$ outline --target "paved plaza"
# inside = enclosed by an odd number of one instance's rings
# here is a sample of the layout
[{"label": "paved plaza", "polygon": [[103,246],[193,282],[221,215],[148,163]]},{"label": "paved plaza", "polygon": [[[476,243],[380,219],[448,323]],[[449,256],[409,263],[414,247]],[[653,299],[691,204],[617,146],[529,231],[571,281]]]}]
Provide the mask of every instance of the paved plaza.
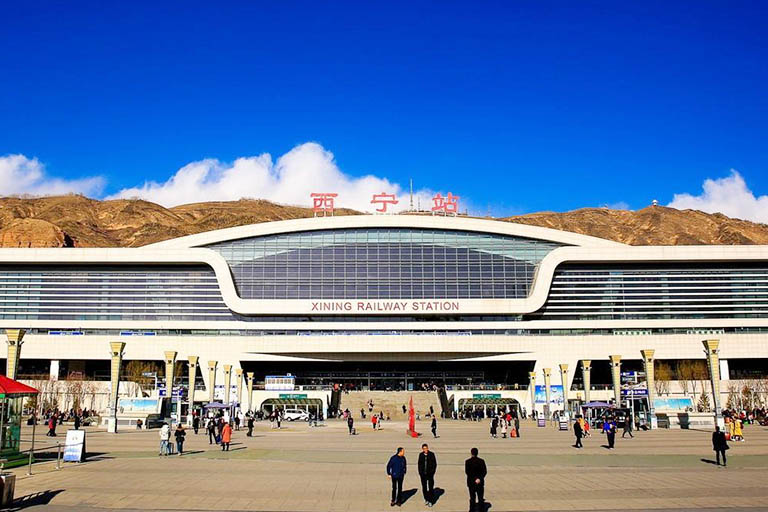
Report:
[{"label": "paved plaza", "polygon": [[[201,433],[197,436],[190,432],[184,456],[158,457],[159,431],[126,431],[114,436],[99,430],[88,430],[87,449],[93,456],[84,464],[66,463],[57,471],[52,461],[34,465],[33,476],[26,476],[26,468],[17,468],[16,509],[61,511],[148,510],[368,511],[390,510],[386,462],[397,446],[405,446],[409,467],[404,486],[409,496],[401,510],[426,510],[420,491],[416,463],[421,442],[427,442],[436,453],[439,465],[435,484],[442,492],[433,510],[463,511],[469,508],[462,465],[472,446],[478,447],[489,468],[485,490],[490,512],[529,510],[631,510],[656,509],[691,510],[714,508],[763,510],[768,509],[768,427],[747,426],[745,443],[731,443],[728,468],[715,467],[710,446],[710,432],[669,430],[636,433],[634,439],[622,439],[619,432],[615,451],[604,449],[605,437],[597,434],[586,440],[584,450],[571,449],[572,433],[537,427],[530,421],[523,422],[521,439],[490,439],[487,422],[440,421],[439,439],[430,437],[427,421],[419,424],[425,435],[418,439],[406,437],[404,422],[388,422],[381,431],[372,432],[367,421],[358,421],[358,436],[349,436],[344,422],[332,419],[323,426],[310,429],[306,423],[287,423],[281,431],[271,430],[266,422],[259,423],[253,438],[246,438],[244,429],[234,433],[231,451],[224,454]],[[52,444],[40,428],[35,442],[39,447]],[[60,428],[58,441],[64,441],[64,429]],[[32,434],[25,426],[24,440]]]}]

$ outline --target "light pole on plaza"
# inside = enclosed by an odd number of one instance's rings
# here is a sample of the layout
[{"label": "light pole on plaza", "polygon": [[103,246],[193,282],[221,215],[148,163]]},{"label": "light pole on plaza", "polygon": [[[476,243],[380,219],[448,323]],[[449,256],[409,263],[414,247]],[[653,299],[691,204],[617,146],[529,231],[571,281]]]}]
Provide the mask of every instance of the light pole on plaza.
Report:
[{"label": "light pole on plaza", "polygon": [[720,382],[719,359],[719,340],[704,340],[703,343],[707,360],[710,377],[713,400],[714,415],[715,425],[724,426],[720,424],[721,420],[720,399]]},{"label": "light pole on plaza", "polygon": [[535,408],[536,404],[535,397],[535,392],[536,372],[532,370],[529,374],[529,386],[532,403],[531,406],[531,417],[534,417]]},{"label": "light pole on plaza", "polygon": [[550,405],[551,389],[550,385],[551,369],[549,368],[544,368],[543,370],[545,386],[545,398],[546,402],[544,408],[545,406],[545,419],[549,422],[550,416]]}]

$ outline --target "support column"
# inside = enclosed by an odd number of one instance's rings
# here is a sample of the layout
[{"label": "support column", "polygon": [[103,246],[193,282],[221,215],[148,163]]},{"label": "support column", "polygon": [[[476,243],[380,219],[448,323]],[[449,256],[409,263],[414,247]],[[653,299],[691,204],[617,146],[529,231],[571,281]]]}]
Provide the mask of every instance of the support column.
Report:
[{"label": "support column", "polygon": [[174,372],[177,353],[176,351],[164,351],[165,371],[166,396],[172,400],[173,398],[173,392]]},{"label": "support column", "polygon": [[646,382],[648,393],[648,402],[650,419],[650,424],[652,429],[657,427],[657,422],[654,405],[656,396],[655,384],[654,359],[655,350],[651,349],[643,349],[641,353],[644,367],[644,371],[646,375]]},{"label": "support column", "polygon": [[568,370],[569,364],[559,364],[560,372],[563,389],[564,411],[568,410],[569,389]]},{"label": "support column", "polygon": [[215,385],[216,377],[217,361],[208,361],[209,381],[209,402],[214,402]]},{"label": "support column", "polygon": [[195,385],[199,356],[188,356],[188,363],[189,361],[188,370],[188,396],[190,414],[194,406],[195,394]]},{"label": "support column", "polygon": [[712,393],[713,395],[713,404],[715,424],[723,427],[721,414],[720,401],[720,378],[719,355],[719,340],[704,340],[703,343],[709,369]]},{"label": "support column", "polygon": [[224,399],[223,403],[230,404],[230,397],[231,377],[231,373],[232,365],[223,365],[224,375]]},{"label": "support column", "polygon": [[536,372],[532,370],[529,374],[529,388],[532,402],[530,411],[531,415],[536,408],[535,394]]},{"label": "support column", "polygon": [[117,406],[122,359],[124,354],[125,342],[110,342],[111,369],[110,376],[110,400],[108,408],[108,415],[107,432],[112,433],[117,433]]},{"label": "support column", "polygon": [[544,368],[543,371],[544,375],[545,389],[545,401],[546,399],[545,408],[545,416],[548,421],[550,418],[551,410],[550,412],[551,394],[550,382],[551,374],[551,368]]},{"label": "support column", "polygon": [[8,348],[6,366],[6,377],[13,379],[17,379],[18,368],[19,364],[20,354],[24,336],[26,331],[23,329],[6,329],[7,342]]},{"label": "support column", "polygon": [[253,412],[253,392],[254,376],[254,372],[247,372],[246,376],[247,376],[248,401],[248,410]]},{"label": "support column", "polygon": [[243,372],[242,368],[235,368],[235,374],[237,381],[237,403],[242,411],[242,390]]},{"label": "support column", "polygon": [[620,376],[621,368],[621,355],[610,355],[609,357],[611,364],[612,383],[613,383],[614,396],[616,407],[621,407],[621,374]]},{"label": "support column", "polygon": [[49,374],[50,380],[54,381],[58,380],[60,371],[60,360],[51,360],[50,363]]},{"label": "support column", "polygon": [[591,360],[582,360],[582,370],[584,391],[585,403],[590,402],[591,380]]}]

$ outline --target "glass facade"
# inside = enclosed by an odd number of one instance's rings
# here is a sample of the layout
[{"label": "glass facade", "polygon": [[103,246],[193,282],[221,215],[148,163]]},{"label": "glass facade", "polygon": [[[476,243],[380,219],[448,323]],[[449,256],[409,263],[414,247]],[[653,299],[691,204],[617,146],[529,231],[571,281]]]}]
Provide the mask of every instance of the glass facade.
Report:
[{"label": "glass facade", "polygon": [[486,233],[445,230],[413,229],[356,228],[291,233],[240,239],[205,246],[220,253],[228,262],[239,294],[242,298],[266,300],[273,299],[480,299],[524,298],[528,295],[537,265],[551,251],[561,245],[552,242]]},{"label": "glass facade", "polygon": [[762,262],[717,263],[713,262],[688,262],[683,263],[635,264],[562,264],[556,271],[547,301],[543,308],[535,314],[525,316],[525,320],[540,319],[574,320],[591,319],[616,319],[620,320],[645,319],[714,318],[768,318],[768,263]]},{"label": "glass facade", "polygon": [[0,319],[15,320],[234,320],[233,315],[224,303],[213,270],[206,266],[155,266],[151,265],[133,266],[15,266],[0,266]]}]

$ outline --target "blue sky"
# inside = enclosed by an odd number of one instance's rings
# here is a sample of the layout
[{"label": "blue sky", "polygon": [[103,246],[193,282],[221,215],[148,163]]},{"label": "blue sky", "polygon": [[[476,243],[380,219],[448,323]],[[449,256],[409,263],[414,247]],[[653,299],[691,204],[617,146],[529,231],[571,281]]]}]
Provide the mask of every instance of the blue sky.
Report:
[{"label": "blue sky", "polygon": [[[349,197],[387,186],[401,194],[410,177],[424,194],[451,191],[465,198],[476,213],[506,214],[618,204],[640,209],[656,198],[666,205],[678,194],[691,194],[689,205],[762,220],[768,186],[768,38],[766,5],[759,2],[387,2],[253,2],[221,7],[204,2],[164,3],[13,2],[3,4],[0,57],[0,194],[55,192],[71,188],[95,197],[140,196],[174,205],[198,197],[233,198],[258,195],[286,202],[297,202],[287,191],[317,174],[317,187],[339,187]],[[734,204],[717,204],[718,198],[737,195]],[[703,195],[702,185],[707,178],[715,189]],[[367,184],[355,179],[366,174],[377,177]],[[747,212],[740,194],[755,201]]]}]

